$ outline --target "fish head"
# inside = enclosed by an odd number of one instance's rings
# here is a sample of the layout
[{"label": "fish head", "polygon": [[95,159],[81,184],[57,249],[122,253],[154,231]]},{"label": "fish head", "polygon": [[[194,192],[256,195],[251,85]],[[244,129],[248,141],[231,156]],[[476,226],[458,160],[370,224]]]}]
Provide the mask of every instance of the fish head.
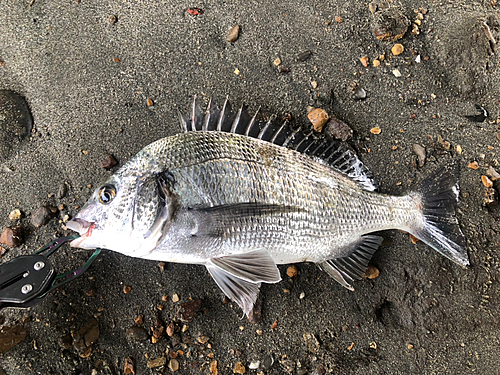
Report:
[{"label": "fish head", "polygon": [[138,257],[142,257],[153,250],[164,235],[166,223],[171,217],[173,203],[171,198],[165,194],[166,185],[165,180],[154,174],[144,175],[125,169],[119,171],[105,183],[95,189],[92,196],[77,215],[67,223],[66,227],[79,233],[80,237],[71,242],[71,246],[86,249],[103,248]]}]

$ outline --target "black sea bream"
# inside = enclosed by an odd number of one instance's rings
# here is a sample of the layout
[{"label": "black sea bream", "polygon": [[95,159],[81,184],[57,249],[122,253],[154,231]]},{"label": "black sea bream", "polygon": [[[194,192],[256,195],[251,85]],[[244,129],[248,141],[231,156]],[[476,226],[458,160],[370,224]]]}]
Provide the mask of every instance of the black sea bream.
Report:
[{"label": "black sea bream", "polygon": [[422,182],[417,190],[404,196],[393,196],[377,193],[372,175],[347,145],[315,132],[292,128],[289,124],[276,124],[273,118],[266,122],[249,115],[244,107],[235,113],[227,100],[221,111],[211,102],[206,111],[202,111],[195,99],[190,117],[180,116],[182,132],[159,140],[147,146],[115,173],[107,182],[97,189],[87,203],[67,227],[78,232],[82,236],[72,242],[72,246],[88,249],[104,248],[134,257],[170,262],[191,263],[205,265],[215,281],[227,296],[239,304],[247,315],[252,311],[261,283],[275,283],[281,280],[276,264],[310,261],[317,264],[342,285],[352,290],[353,280],[362,278],[370,259],[383,240],[373,232],[389,229],[400,229],[410,233],[453,261],[464,266],[468,264],[465,240],[455,217],[455,209],[459,192],[455,168],[440,171]]}]

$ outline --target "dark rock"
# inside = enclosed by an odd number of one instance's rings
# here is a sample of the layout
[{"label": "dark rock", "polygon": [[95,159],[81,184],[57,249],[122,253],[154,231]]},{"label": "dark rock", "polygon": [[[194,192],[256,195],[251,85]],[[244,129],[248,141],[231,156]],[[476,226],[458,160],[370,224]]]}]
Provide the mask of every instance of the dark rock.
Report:
[{"label": "dark rock", "polygon": [[149,339],[149,335],[146,330],[142,328],[137,326],[133,326],[127,330],[126,335],[128,339],[132,339],[138,341],[144,341]]},{"label": "dark rock", "polygon": [[78,335],[79,335],[84,338],[85,346],[88,347],[95,343],[97,340],[99,336],[99,324],[97,320],[93,319],[88,323],[80,328],[78,331]]},{"label": "dark rock", "polygon": [[2,327],[0,330],[0,354],[4,354],[10,349],[25,339],[26,335],[26,331],[24,327],[18,325],[10,327]]},{"label": "dark rock", "polygon": [[303,51],[297,55],[297,60],[301,62],[303,62],[310,58],[312,56],[312,52],[310,51]]},{"label": "dark rock", "polygon": [[118,20],[117,16],[115,15],[110,15],[108,18],[108,23],[112,25],[116,23]]},{"label": "dark rock", "polygon": [[181,338],[178,334],[174,334],[171,338],[171,343],[173,347],[177,346],[178,345],[182,342]]},{"label": "dark rock", "polygon": [[61,199],[65,197],[67,193],[67,185],[64,183],[62,183],[59,187],[56,196],[57,199]]},{"label": "dark rock", "polygon": [[50,208],[46,206],[42,206],[34,212],[31,216],[31,217],[30,221],[32,225],[36,227],[40,227],[47,224],[54,215],[54,214]]},{"label": "dark rock", "polygon": [[71,348],[73,343],[73,339],[70,334],[65,334],[59,338],[58,342],[61,348],[61,349],[66,350],[64,349],[69,349]]},{"label": "dark rock", "polygon": [[8,90],[0,90],[0,162],[10,156],[12,152],[31,132],[33,124],[32,116],[29,108],[24,98],[15,92]]},{"label": "dark rock", "polygon": [[352,138],[353,134],[353,130],[344,122],[332,116],[324,129],[324,133],[334,138],[340,139],[344,142]]},{"label": "dark rock", "polygon": [[104,159],[100,162],[99,166],[104,169],[110,169],[117,165],[117,162],[115,158],[110,154],[108,154],[105,159]]},{"label": "dark rock", "polygon": [[201,306],[201,301],[200,299],[196,299],[194,300],[189,302],[181,303],[178,307],[175,315],[177,319],[185,323],[187,322],[191,322],[194,318]]},{"label": "dark rock", "polygon": [[20,226],[17,226],[13,227],[6,227],[0,236],[0,243],[8,246],[13,248],[16,247],[20,246],[22,243],[22,231]]}]

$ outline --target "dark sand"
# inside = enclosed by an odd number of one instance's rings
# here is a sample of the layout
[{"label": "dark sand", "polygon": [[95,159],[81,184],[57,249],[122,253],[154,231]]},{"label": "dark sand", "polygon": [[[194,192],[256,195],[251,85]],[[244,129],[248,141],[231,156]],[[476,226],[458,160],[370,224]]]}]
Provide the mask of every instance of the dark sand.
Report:
[{"label": "dark sand", "polygon": [[[151,360],[162,356],[167,347],[172,352],[172,339],[165,337],[156,343],[132,341],[125,334],[140,314],[148,333],[158,317],[168,326],[178,304],[170,299],[175,292],[182,302],[201,298],[203,307],[179,338],[188,342],[174,346],[185,353],[178,357],[179,374],[210,373],[209,364],[216,359],[219,374],[231,374],[238,361],[252,374],[248,364],[271,355],[275,363],[264,374],[284,374],[294,366],[293,374],[409,374],[487,374],[499,373],[500,261],[498,252],[500,207],[483,207],[484,189],[480,179],[489,165],[498,166],[500,99],[499,45],[493,55],[482,24],[486,20],[498,42],[500,10],[488,1],[403,1],[402,11],[413,22],[418,7],[428,8],[417,37],[408,32],[400,41],[406,49],[399,57],[390,54],[394,42],[382,42],[373,37],[373,17],[365,1],[286,1],[274,6],[268,2],[74,1],[4,0],[0,4],[0,89],[14,90],[26,97],[34,117],[34,135],[14,147],[10,156],[0,162],[0,221],[2,228],[11,224],[7,216],[15,207],[23,211],[24,246],[7,251],[1,262],[32,251],[66,232],[57,218],[39,229],[29,225],[30,215],[43,204],[64,205],[64,213],[73,216],[98,185],[112,173],[99,168],[99,162],[111,152],[121,165],[148,143],[177,131],[177,109],[187,110],[194,93],[205,99],[212,95],[221,103],[228,94],[236,106],[244,102],[268,115],[290,113],[296,123],[307,124],[306,106],[319,106],[348,123],[356,132],[351,144],[365,151],[361,157],[379,179],[381,192],[401,195],[434,169],[454,161],[461,166],[459,220],[467,239],[471,266],[464,270],[423,244],[411,244],[407,234],[395,231],[384,233],[386,240],[371,262],[381,271],[378,279],[356,282],[354,293],[343,288],[312,264],[298,264],[299,275],[292,281],[281,267],[283,282],[261,287],[262,319],[258,324],[248,323],[237,306],[223,303],[223,295],[202,266],[167,264],[163,274],[155,262],[104,252],[86,274],[28,310],[3,309],[3,326],[23,325],[28,337],[0,357],[0,366],[6,374],[122,374],[125,357],[133,359],[137,374],[161,373],[162,368],[148,370],[146,353]],[[100,333],[88,358],[82,358],[75,348],[62,349],[58,341],[96,317]],[[53,257],[60,272],[80,266],[91,253],[66,247]],[[415,169],[414,143],[425,146],[428,158],[423,168]],[[476,114],[475,103],[490,111],[490,118],[480,123],[468,121],[464,116]],[[240,24],[240,38],[232,45],[225,40],[230,27]],[[351,88],[357,84],[368,92],[366,100],[353,101]],[[302,335],[313,334],[320,345],[311,353]],[[61,183],[71,186],[65,199],[54,197]],[[190,6],[202,7],[204,14],[194,17],[185,11]],[[290,72],[281,74],[273,63],[278,57]],[[304,62],[297,61],[298,53],[309,50],[313,55]],[[210,346],[194,343],[200,334],[209,337]],[[386,54],[379,68],[371,66],[374,57]],[[437,142],[438,136],[451,144],[447,153]],[[358,59],[368,55],[370,65],[364,68]],[[377,125],[382,131],[376,136],[369,131]],[[110,15],[118,17],[115,25],[107,22]],[[131,293],[123,294],[124,285],[130,285]],[[466,167],[477,160],[478,170]],[[402,77],[396,78],[392,70],[398,69]]]}]

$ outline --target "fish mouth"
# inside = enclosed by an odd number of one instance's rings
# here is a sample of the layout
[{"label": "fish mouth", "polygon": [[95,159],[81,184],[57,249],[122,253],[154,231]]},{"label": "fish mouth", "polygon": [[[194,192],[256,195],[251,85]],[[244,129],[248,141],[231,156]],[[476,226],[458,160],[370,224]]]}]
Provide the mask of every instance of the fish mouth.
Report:
[{"label": "fish mouth", "polygon": [[71,220],[66,224],[66,228],[75,231],[79,233],[80,237],[70,242],[70,246],[75,247],[80,247],[81,243],[87,238],[91,236],[94,228],[95,228],[95,222],[89,222],[80,218],[76,218]]}]

